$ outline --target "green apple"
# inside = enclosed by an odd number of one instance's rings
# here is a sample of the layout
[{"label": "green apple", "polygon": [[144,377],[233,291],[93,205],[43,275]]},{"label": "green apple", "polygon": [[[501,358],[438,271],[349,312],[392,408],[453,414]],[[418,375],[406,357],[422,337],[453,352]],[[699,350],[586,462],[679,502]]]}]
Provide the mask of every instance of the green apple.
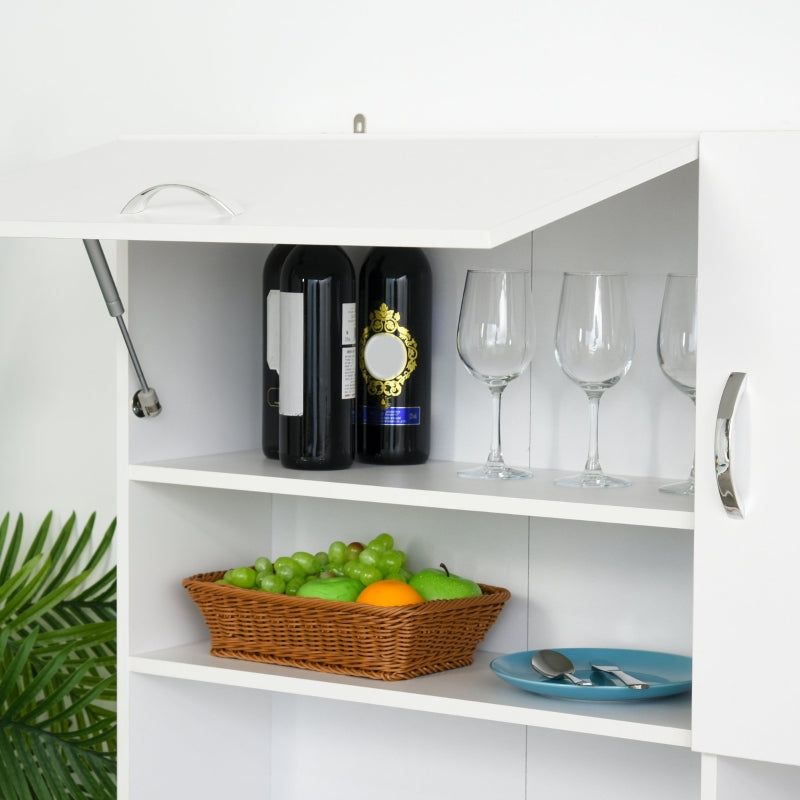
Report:
[{"label": "green apple", "polygon": [[425,601],[445,599],[454,599],[480,596],[482,592],[478,584],[471,580],[450,573],[445,564],[439,564],[443,569],[427,568],[414,574],[408,581],[409,585],[419,593]]},{"label": "green apple", "polygon": [[350,602],[356,599],[364,587],[358,579],[345,577],[333,577],[329,578],[321,578],[307,581],[297,589],[297,597],[305,597]]}]

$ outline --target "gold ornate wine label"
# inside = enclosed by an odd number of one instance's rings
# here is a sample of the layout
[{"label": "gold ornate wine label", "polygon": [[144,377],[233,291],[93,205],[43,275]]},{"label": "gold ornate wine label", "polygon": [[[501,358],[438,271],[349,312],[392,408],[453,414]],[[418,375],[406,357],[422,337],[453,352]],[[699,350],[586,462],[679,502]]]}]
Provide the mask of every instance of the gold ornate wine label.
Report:
[{"label": "gold ornate wine label", "polygon": [[418,355],[417,343],[407,328],[400,325],[400,313],[387,307],[387,303],[382,303],[378,308],[370,312],[367,326],[362,331],[359,347],[359,367],[369,395],[378,398],[382,410],[391,408],[393,399],[399,396],[406,381],[416,368]]}]

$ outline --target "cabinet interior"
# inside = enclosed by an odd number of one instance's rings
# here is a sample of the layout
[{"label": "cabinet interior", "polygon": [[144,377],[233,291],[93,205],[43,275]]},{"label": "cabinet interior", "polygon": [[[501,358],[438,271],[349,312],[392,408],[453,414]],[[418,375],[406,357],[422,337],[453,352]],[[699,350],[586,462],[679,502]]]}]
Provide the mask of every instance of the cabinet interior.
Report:
[{"label": "cabinet interior", "polygon": [[[274,482],[257,489],[219,477],[214,457],[260,449],[261,271],[269,245],[130,242],[120,248],[121,275],[126,279],[129,325],[147,377],[157,389],[164,409],[159,417],[143,421],[120,409],[128,452],[122,478],[130,511],[123,541],[129,556],[126,607],[130,680],[131,797],[161,796],[170,783],[206,797],[244,780],[264,797],[300,798],[312,784],[341,797],[354,785],[381,785],[381,797],[484,796],[486,765],[491,764],[493,794],[528,798],[566,774],[573,788],[624,798],[647,797],[698,797],[699,756],[688,749],[689,701],[686,697],[637,704],[579,704],[572,709],[507,688],[488,671],[488,655],[478,662],[475,707],[470,689],[445,699],[457,676],[428,676],[393,688],[371,686],[369,681],[280,670],[234,661],[209,668],[201,655],[181,656],[183,646],[207,651],[207,630],[179,582],[190,574],[252,562],[255,557],[324,548],[332,539],[365,539],[387,529],[418,568],[445,561],[455,571],[510,590],[513,596],[480,649],[490,654],[545,647],[600,646],[691,652],[692,524],[634,523],[615,508],[616,498],[570,497],[565,504],[586,503],[586,511],[567,514],[507,511],[496,497],[469,511],[436,498],[413,504],[399,498],[415,467],[390,478],[385,493],[357,497],[356,484],[383,485],[382,467],[354,468],[335,477],[351,492],[336,500],[309,477],[264,462],[265,475],[294,480],[284,493]],[[694,448],[693,405],[659,373],[655,343],[665,275],[697,271],[697,167],[689,164],[491,250],[426,249],[433,268],[432,462],[481,462],[489,449],[489,393],[460,364],[454,343],[465,270],[487,266],[531,269],[538,337],[532,369],[506,389],[503,401],[503,447],[507,462],[531,465],[549,503],[565,498],[551,489],[551,470],[580,471],[586,456],[588,429],[585,395],[562,374],[553,356],[553,337],[562,272],[600,269],[628,272],[638,347],[631,371],[600,403],[600,454],[605,470],[649,480],[642,505],[691,512],[691,500],[665,500],[655,486],[688,475]],[[208,469],[181,468],[181,459],[210,456]],[[605,522],[594,521],[594,502],[611,504]],[[367,249],[346,247],[358,270]],[[574,771],[576,754],[597,769]],[[137,384],[126,380],[120,397],[130,398]],[[174,717],[197,715],[192,731]],[[166,461],[173,465],[166,478],[156,467]],[[215,754],[224,740],[226,757],[224,764]],[[465,495],[493,490],[459,487]],[[515,486],[515,499],[529,490]]]}]

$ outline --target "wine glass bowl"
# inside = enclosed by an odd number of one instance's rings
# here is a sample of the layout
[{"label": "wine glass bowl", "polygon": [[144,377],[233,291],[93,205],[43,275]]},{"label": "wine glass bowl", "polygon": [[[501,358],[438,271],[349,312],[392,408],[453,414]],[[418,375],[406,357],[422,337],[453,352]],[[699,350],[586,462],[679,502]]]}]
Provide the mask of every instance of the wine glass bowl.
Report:
[{"label": "wine glass bowl", "polygon": [[[657,338],[657,355],[660,368],[673,385],[695,402],[696,396],[697,321],[696,314],[697,280],[696,275],[682,275],[670,273],[666,278]],[[672,494],[694,495],[694,462],[688,479],[660,487],[661,491]]]},{"label": "wine glass bowl", "polygon": [[532,471],[508,466],[503,459],[500,434],[501,396],[508,383],[518,377],[530,365],[534,344],[534,328],[530,274],[522,271],[495,271],[469,270],[466,277],[458,324],[457,341],[458,354],[470,374],[488,386],[492,402],[492,436],[490,448],[485,464],[477,468],[459,471],[459,477],[486,479],[511,479],[530,478]]},{"label": "wine glass bowl", "polygon": [[605,474],[601,468],[598,449],[598,422],[599,402],[603,393],[617,384],[628,372],[631,366],[635,349],[635,332],[627,298],[626,275],[621,273],[568,273],[563,276],[555,338],[555,358],[565,375],[585,391],[589,402],[590,430],[589,452],[583,473],[556,480],[556,484],[562,486],[588,488],[612,488],[630,486],[630,481]]}]

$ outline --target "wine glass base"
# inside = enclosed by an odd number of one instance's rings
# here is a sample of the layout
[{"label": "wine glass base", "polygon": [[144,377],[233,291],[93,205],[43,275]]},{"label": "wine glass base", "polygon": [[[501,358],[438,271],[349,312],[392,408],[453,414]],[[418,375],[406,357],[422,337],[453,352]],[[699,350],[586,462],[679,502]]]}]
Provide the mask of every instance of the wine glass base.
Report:
[{"label": "wine glass base", "polygon": [[601,472],[585,472],[553,481],[557,486],[576,488],[622,488],[631,486],[631,482],[627,480],[608,475]]},{"label": "wine glass base", "polygon": [[664,486],[659,487],[659,491],[670,494],[681,495],[694,495],[694,481],[690,480],[685,480],[664,485]]},{"label": "wine glass base", "polygon": [[479,467],[458,471],[458,476],[464,478],[490,480],[504,480],[527,479],[533,477],[533,472],[529,470],[513,467],[500,463],[502,464],[485,464]]}]

